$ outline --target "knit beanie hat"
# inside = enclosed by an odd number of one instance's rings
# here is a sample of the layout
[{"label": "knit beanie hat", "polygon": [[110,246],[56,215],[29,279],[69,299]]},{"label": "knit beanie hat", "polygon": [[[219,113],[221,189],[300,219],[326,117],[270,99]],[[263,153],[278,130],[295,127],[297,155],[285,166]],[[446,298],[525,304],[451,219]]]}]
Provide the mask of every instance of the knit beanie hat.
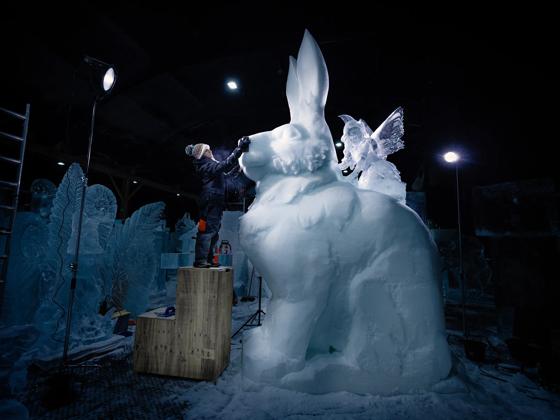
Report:
[{"label": "knit beanie hat", "polygon": [[206,151],[210,149],[210,145],[202,143],[198,143],[198,144],[186,146],[185,151],[186,154],[195,158],[196,159],[200,159]]}]

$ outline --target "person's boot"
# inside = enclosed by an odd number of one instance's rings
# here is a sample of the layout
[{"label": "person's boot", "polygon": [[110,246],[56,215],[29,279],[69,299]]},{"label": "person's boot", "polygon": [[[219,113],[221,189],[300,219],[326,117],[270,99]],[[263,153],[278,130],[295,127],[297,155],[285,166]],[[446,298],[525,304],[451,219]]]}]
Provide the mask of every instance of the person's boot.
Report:
[{"label": "person's boot", "polygon": [[212,265],[205,261],[195,261],[193,265],[193,267],[198,268],[210,268],[210,266]]},{"label": "person's boot", "polygon": [[209,267],[215,268],[220,267],[220,265],[218,261],[214,262],[214,258],[212,256],[212,258],[207,260],[207,263],[211,266]]}]

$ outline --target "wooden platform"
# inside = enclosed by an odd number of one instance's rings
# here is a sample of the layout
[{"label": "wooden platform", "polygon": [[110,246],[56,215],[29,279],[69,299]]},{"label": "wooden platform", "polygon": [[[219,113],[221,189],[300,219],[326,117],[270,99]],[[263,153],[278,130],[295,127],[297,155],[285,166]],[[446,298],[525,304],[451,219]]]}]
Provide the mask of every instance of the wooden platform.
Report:
[{"label": "wooden platform", "polygon": [[178,269],[176,297],[176,315],[167,318],[156,315],[165,311],[165,307],[150,311],[139,316],[137,320],[134,349],[134,371],[204,380],[215,380],[228,365],[230,350],[233,269],[229,267],[206,269],[184,267]]}]

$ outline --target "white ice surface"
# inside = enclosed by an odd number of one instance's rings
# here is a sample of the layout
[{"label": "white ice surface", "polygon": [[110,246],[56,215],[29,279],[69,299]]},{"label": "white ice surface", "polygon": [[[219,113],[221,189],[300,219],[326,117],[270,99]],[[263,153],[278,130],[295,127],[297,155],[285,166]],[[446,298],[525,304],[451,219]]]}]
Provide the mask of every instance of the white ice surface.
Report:
[{"label": "white ice surface", "polygon": [[272,293],[269,312],[262,327],[251,332],[245,338],[243,368],[245,376],[256,382],[312,393],[343,391],[389,395],[426,389],[447,376],[451,367],[450,355],[445,336],[438,255],[428,230],[416,213],[388,195],[363,189],[342,180],[330,131],[323,116],[329,84],[327,69],[320,50],[312,36],[306,31],[296,60],[291,58],[286,91],[291,117],[290,123],[252,136],[249,151],[241,156],[240,163],[247,176],[256,181],[256,199],[241,220],[240,241],[248,257],[266,281]]},{"label": "white ice surface", "polygon": [[[230,365],[216,382],[199,382],[176,386],[176,395],[169,395],[170,399],[186,400],[189,404],[185,419],[290,419],[431,419],[537,419],[542,420],[560,418],[560,397],[544,390],[521,374],[507,374],[498,371],[490,365],[478,366],[464,357],[461,348],[454,348],[455,357],[453,370],[449,377],[418,393],[392,396],[362,395],[343,391],[316,395],[255,383],[242,376],[242,349],[241,336],[233,339]],[[233,332],[257,309],[257,302],[235,306],[233,313]],[[271,303],[264,300],[264,309],[267,313]]]},{"label": "white ice surface", "polygon": [[232,262],[234,269],[234,288],[239,295],[244,295],[247,291],[248,282],[250,274],[248,268],[248,264],[247,257],[239,241],[239,232],[240,218],[244,213],[240,211],[225,211],[223,214],[221,228],[219,234],[218,246],[223,239],[229,241],[233,254]]},{"label": "white ice surface", "polygon": [[[161,401],[149,393],[141,396],[147,404],[187,402],[188,407],[183,413],[184,419],[222,419],[226,420],[247,419],[261,420],[276,419],[419,419],[424,420],[495,419],[522,420],[533,419],[544,420],[560,418],[560,396],[547,392],[520,373],[507,373],[487,364],[478,366],[464,357],[462,349],[455,345],[451,348],[456,355],[451,375],[425,391],[413,394],[391,396],[363,395],[346,392],[338,392],[316,395],[259,384],[243,378],[242,369],[242,336],[237,336],[232,342],[230,364],[216,382],[193,381],[169,378]],[[117,387],[112,382],[98,381],[88,385],[88,395],[82,394],[83,403],[91,406],[92,410],[87,418],[112,418],[113,406],[135,403],[124,390],[124,383]],[[90,364],[103,357],[121,358],[133,349],[133,337],[116,336],[104,342],[81,347],[72,352],[80,360],[87,359]],[[0,419],[25,418],[27,409],[13,399],[0,399]],[[241,303],[233,308],[232,331],[236,331],[257,308],[257,301],[250,303]],[[8,343],[8,339],[20,334],[19,327],[3,331],[0,343]],[[96,404],[101,393],[110,393],[112,403],[101,405]],[[267,313],[270,302],[264,299],[263,308]]]}]

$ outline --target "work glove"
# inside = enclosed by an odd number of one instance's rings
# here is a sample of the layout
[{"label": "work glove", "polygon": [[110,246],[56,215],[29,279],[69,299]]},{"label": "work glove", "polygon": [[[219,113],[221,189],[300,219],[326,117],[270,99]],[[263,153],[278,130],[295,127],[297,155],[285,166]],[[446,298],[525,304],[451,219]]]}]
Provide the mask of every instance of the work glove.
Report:
[{"label": "work glove", "polygon": [[238,142],[238,146],[243,153],[248,151],[249,149],[249,145],[251,142],[249,137],[247,136],[243,136]]}]

